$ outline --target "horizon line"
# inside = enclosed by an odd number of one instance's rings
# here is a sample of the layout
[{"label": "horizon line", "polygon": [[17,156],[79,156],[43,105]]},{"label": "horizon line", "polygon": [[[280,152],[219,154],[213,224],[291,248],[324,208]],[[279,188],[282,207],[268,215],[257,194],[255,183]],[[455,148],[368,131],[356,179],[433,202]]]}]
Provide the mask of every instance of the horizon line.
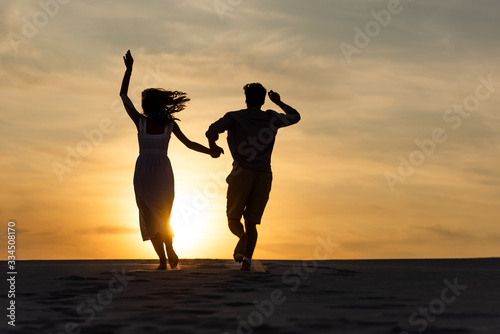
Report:
[{"label": "horizon line", "polygon": [[[321,261],[319,262],[328,261],[391,261],[414,260],[475,260],[496,259],[500,259],[500,256],[492,256],[490,257],[475,257],[453,258],[381,258],[373,259],[375,258],[352,259],[313,259],[309,258],[305,259],[253,259],[259,261]],[[94,259],[24,259],[22,260],[16,259],[16,262],[39,261],[159,261],[156,259],[137,258],[123,259],[115,259],[111,258],[103,259],[99,259]],[[227,260],[234,261],[234,259],[230,258],[180,258],[180,260]],[[0,260],[3,262],[7,262],[7,260]]]}]

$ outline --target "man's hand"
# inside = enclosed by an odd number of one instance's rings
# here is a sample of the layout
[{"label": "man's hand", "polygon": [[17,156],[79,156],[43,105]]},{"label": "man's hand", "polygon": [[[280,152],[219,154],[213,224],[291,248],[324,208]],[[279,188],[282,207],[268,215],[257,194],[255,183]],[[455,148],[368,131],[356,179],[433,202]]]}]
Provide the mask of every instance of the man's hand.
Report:
[{"label": "man's hand", "polygon": [[220,155],[224,153],[224,150],[220,147],[217,145],[215,144],[210,146],[210,154],[212,158],[216,158],[220,157]]},{"label": "man's hand", "polygon": [[282,102],[281,101],[280,95],[272,90],[271,89],[268,94],[271,101],[278,105]]},{"label": "man's hand", "polygon": [[130,50],[129,49],[124,57],[123,57],[125,65],[127,69],[128,70],[132,70],[132,68],[134,60],[132,57]]}]

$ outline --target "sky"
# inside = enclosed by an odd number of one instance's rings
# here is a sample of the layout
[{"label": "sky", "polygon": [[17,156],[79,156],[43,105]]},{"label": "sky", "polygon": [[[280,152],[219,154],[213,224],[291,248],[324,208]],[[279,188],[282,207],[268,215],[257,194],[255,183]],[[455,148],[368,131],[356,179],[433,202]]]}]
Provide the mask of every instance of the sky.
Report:
[{"label": "sky", "polygon": [[[118,95],[125,67],[121,58],[129,48],[135,60],[129,94],[139,109],[141,89],[155,87],[185,91],[192,100],[179,117],[181,130],[192,140],[206,145],[205,130],[227,112],[244,108],[243,85],[256,81],[281,94],[282,100],[298,110],[303,118],[298,124],[279,131],[272,159],[273,189],[260,229],[255,259],[355,259],[500,257],[500,114],[500,74],[499,55],[500,3],[492,1],[402,1],[259,0],[117,1],[43,0],[39,1],[5,1],[0,4],[0,185],[1,259],[7,259],[7,228],[10,221],[16,222],[16,259],[137,259],[157,257],[150,243],[141,239],[132,181],[138,146],[135,127],[125,113]],[[219,142],[227,153],[217,160],[190,150],[173,137],[168,152],[174,170],[176,197],[173,210],[174,246],[181,258],[231,258],[236,239],[228,230],[225,214],[226,178],[232,163],[224,134]],[[267,99],[263,109],[280,109]]]}]

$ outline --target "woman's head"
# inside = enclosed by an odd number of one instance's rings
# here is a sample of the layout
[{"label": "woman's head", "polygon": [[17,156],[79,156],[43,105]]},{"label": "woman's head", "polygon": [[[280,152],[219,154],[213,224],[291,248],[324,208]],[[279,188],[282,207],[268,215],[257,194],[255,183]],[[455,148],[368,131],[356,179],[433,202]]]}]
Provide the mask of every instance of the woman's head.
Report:
[{"label": "woman's head", "polygon": [[168,91],[161,88],[147,88],[142,93],[142,108],[144,113],[147,117],[171,120],[175,120],[172,114],[176,112],[179,112],[185,108],[185,104],[190,100],[185,92],[175,91]]}]

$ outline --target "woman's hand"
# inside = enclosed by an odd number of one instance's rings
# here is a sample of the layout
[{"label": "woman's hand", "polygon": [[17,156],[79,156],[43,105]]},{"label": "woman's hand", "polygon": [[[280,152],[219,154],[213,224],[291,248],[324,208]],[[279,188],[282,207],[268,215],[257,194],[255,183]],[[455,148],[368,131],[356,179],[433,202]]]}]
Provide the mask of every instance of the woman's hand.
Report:
[{"label": "woman's hand", "polygon": [[123,57],[125,65],[127,69],[128,70],[132,70],[132,68],[134,60],[132,57],[130,50],[128,50],[124,57]]},{"label": "woman's hand", "polygon": [[220,147],[216,145],[210,147],[210,155],[212,158],[216,158],[220,157],[220,155],[224,153],[224,150]]}]

